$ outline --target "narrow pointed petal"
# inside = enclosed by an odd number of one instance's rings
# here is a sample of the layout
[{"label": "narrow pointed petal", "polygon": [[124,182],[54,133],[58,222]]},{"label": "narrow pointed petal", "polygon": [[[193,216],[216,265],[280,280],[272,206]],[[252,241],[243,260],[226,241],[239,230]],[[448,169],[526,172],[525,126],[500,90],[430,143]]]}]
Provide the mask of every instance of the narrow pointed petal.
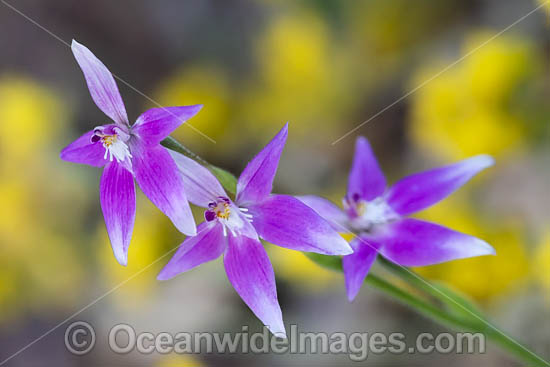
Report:
[{"label": "narrow pointed petal", "polygon": [[[295,250],[331,255],[346,255],[353,252],[349,245],[327,221],[322,218],[312,209],[294,197],[283,195],[273,195],[261,203],[247,207],[252,215],[252,223],[261,238],[276,245]],[[341,229],[346,232],[346,227]]]},{"label": "narrow pointed petal", "polygon": [[104,158],[105,150],[103,146],[100,142],[94,143],[90,142],[94,131],[89,131],[70,144],[61,151],[60,158],[66,161],[98,167],[104,166],[108,161]]},{"label": "narrow pointed petal", "polygon": [[145,194],[164,214],[168,216],[179,231],[187,235],[195,235],[196,231],[195,222],[184,191],[183,181],[178,171],[177,165],[165,148],[158,146],[152,147],[135,146],[132,152],[134,156],[132,160],[133,167],[136,179],[140,187]]},{"label": "narrow pointed petal", "polygon": [[220,197],[226,197],[228,196],[219,182],[213,174],[205,167],[193,160],[179,153],[172,151],[168,151],[176,163],[183,180],[185,191],[190,202],[198,206],[207,207],[209,203],[215,201]]},{"label": "narrow pointed petal", "polygon": [[363,137],[358,137],[355,148],[355,153],[351,170],[349,175],[347,196],[350,200],[357,201],[360,199],[370,201],[384,193],[386,186],[386,179],[378,164],[377,160],[367,139]]},{"label": "narrow pointed petal", "polygon": [[314,210],[319,215],[330,223],[336,231],[340,232],[344,232],[342,228],[346,228],[346,225],[348,218],[345,212],[334,204],[328,200],[317,196],[310,195],[308,196],[300,196],[296,198]]},{"label": "narrow pointed petal", "polygon": [[134,181],[132,174],[121,165],[115,162],[111,162],[105,168],[100,183],[100,201],[108,233],[115,257],[121,265],[127,265],[127,255],[134,225],[136,209],[136,198]]},{"label": "narrow pointed petal", "polygon": [[115,81],[112,75],[105,65],[86,47],[73,40],[71,47],[73,54],[84,74],[92,98],[98,107],[108,116],[119,125],[124,126],[128,126],[128,120],[126,110],[117,86]]},{"label": "narrow pointed petal", "polygon": [[173,132],[177,128],[200,111],[203,105],[192,105],[190,106],[168,107],[154,108],[148,110],[139,116],[133,127],[133,131],[141,137],[148,144],[157,144]]},{"label": "narrow pointed petal", "polygon": [[454,164],[415,174],[404,178],[391,187],[388,193],[387,202],[399,215],[408,215],[428,207],[438,202],[446,197],[462,186],[476,174],[486,168],[494,164],[493,158],[487,155],[479,155]]},{"label": "narrow pointed petal", "polygon": [[369,271],[377,256],[377,248],[369,243],[366,239],[356,238],[351,241],[350,245],[355,251],[351,254],[343,257],[342,262],[345,280],[347,295],[349,302],[353,301],[358,293]]},{"label": "narrow pointed petal", "polygon": [[248,164],[239,178],[237,185],[237,192],[236,201],[245,204],[259,201],[266,197],[271,193],[273,181],[276,173],[281,154],[283,150],[288,134],[288,122],[280,131]]},{"label": "narrow pointed petal", "polygon": [[459,259],[487,255],[495,255],[495,250],[484,241],[469,235],[458,232],[436,224],[409,218],[388,224],[371,238],[367,238],[368,242],[373,244],[380,243],[379,253],[391,261],[404,266],[424,266]]},{"label": "narrow pointed petal", "polygon": [[157,277],[158,280],[167,280],[179,274],[192,269],[204,263],[217,259],[224,252],[227,247],[227,237],[223,237],[223,229],[221,224],[217,222],[203,222],[198,226],[197,235],[189,237],[182,243],[173,257],[161,271]]},{"label": "narrow pointed petal", "polygon": [[272,266],[266,253],[262,245],[259,241],[243,236],[232,237],[228,236],[229,245],[224,256],[224,264],[228,278],[236,291],[253,312],[274,335],[286,337],[285,328],[283,323],[282,314],[277,297],[275,278]]}]

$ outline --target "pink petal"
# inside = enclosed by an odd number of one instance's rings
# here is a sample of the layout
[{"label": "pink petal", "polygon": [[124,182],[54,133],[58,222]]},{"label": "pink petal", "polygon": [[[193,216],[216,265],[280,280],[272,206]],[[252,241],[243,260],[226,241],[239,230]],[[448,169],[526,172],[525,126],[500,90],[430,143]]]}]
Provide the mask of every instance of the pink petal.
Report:
[{"label": "pink petal", "polygon": [[294,197],[283,195],[273,195],[261,203],[247,207],[252,215],[252,224],[260,236],[265,240],[279,246],[300,251],[313,252],[330,255],[346,255],[352,253],[350,246],[327,221],[322,218],[312,209]]},{"label": "pink petal", "polygon": [[141,115],[139,117],[132,128],[134,132],[140,136],[144,140],[146,144],[156,144],[163,140],[182,124],[199,112],[203,105],[193,105],[191,106],[169,107],[165,107],[149,109]]},{"label": "pink petal", "polygon": [[351,170],[349,175],[347,197],[351,200],[356,202],[360,199],[370,201],[384,193],[386,186],[386,179],[378,164],[377,160],[367,139],[363,137],[358,137],[355,148],[355,153]]},{"label": "pink petal", "polygon": [[350,243],[355,252],[342,258],[342,262],[348,299],[350,302],[354,300],[360,289],[369,271],[377,256],[377,249],[372,245],[368,243],[365,239],[356,238]]},{"label": "pink petal", "polygon": [[260,242],[245,236],[238,236],[236,237],[228,236],[229,244],[227,251],[224,256],[224,263],[228,278],[236,291],[253,312],[274,335],[286,337],[285,328],[283,323],[282,314],[278,301],[277,296],[274,272],[265,250]]},{"label": "pink petal", "polygon": [[136,207],[136,200],[135,187],[132,174],[121,165],[115,162],[111,162],[105,168],[100,183],[100,200],[105,222],[115,257],[120,264],[125,266],[127,263],[127,256],[135,219]]},{"label": "pink petal", "polygon": [[168,151],[176,163],[183,180],[184,187],[189,201],[198,206],[207,207],[210,202],[216,201],[218,197],[227,197],[227,195],[219,182],[213,174],[206,168],[195,161],[179,153],[172,151]]},{"label": "pink petal", "polygon": [[387,225],[366,240],[372,244],[379,244],[380,248],[379,253],[391,261],[404,266],[424,266],[459,259],[487,255],[494,255],[495,251],[488,243],[475,237],[446,228],[437,224],[409,218],[394,222]]},{"label": "pink petal", "polygon": [[181,273],[185,272],[202,264],[213,260],[219,257],[225,250],[227,246],[227,237],[223,237],[223,232],[222,225],[217,222],[203,222],[198,227],[197,235],[187,238],[181,245],[174,256],[158,275],[157,279],[162,280],[167,280]]},{"label": "pink petal", "polygon": [[336,231],[341,232],[345,232],[346,227],[348,218],[345,212],[334,204],[328,200],[317,196],[310,195],[308,196],[300,196],[296,198],[314,210],[319,215],[330,223]]},{"label": "pink petal", "polygon": [[105,150],[103,146],[100,142],[94,143],[91,142],[91,138],[94,133],[93,131],[89,131],[63,149],[60,154],[60,158],[66,161],[98,167],[104,166],[108,161],[104,158]]},{"label": "pink petal", "polygon": [[132,152],[133,156],[132,163],[136,179],[140,187],[145,194],[163,213],[169,217],[179,231],[187,235],[195,235],[196,231],[195,222],[184,191],[183,181],[179,172],[176,164],[166,149],[160,146],[141,146],[134,144]]},{"label": "pink petal", "polygon": [[282,151],[284,147],[288,133],[288,124],[285,125],[278,134],[250,161],[239,178],[237,185],[237,190],[236,201],[242,204],[253,203],[262,200],[270,194],[272,189],[273,180],[275,176]]},{"label": "pink petal", "polygon": [[408,176],[400,180],[389,189],[387,200],[388,204],[399,214],[404,216],[426,208],[438,202],[446,197],[462,186],[476,174],[486,168],[494,164],[493,158],[487,155],[479,155],[454,164],[438,168]]},{"label": "pink petal", "polygon": [[120,125],[126,127],[128,124],[128,120],[126,110],[113,76],[103,63],[86,47],[73,40],[71,47],[73,53],[84,74],[92,98],[98,107],[115,122]]}]

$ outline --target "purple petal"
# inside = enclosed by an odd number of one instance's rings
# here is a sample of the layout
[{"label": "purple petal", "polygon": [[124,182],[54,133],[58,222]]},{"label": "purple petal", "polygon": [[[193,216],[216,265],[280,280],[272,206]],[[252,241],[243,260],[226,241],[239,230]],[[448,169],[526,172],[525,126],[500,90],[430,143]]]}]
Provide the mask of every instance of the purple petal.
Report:
[{"label": "purple petal", "polygon": [[370,269],[376,258],[378,252],[375,246],[367,242],[367,240],[360,238],[354,238],[350,244],[354,250],[354,253],[343,257],[342,262],[348,299],[350,302],[354,300],[360,289]]},{"label": "purple petal", "polygon": [[260,236],[265,240],[279,246],[300,251],[313,252],[330,255],[346,255],[352,253],[352,249],[346,241],[332,228],[331,224],[322,218],[312,209],[294,197],[283,195],[273,195],[260,204],[248,207],[249,211],[252,216],[252,224]]},{"label": "purple petal", "polygon": [[134,181],[132,174],[121,165],[115,162],[111,162],[105,168],[100,183],[100,200],[105,222],[115,257],[120,264],[125,266],[127,263],[127,256],[135,219],[136,207],[136,198]]},{"label": "purple petal", "polygon": [[63,149],[60,154],[60,158],[66,161],[98,167],[104,166],[108,161],[104,158],[105,150],[101,142],[92,143],[91,139],[94,133],[93,131],[89,131]]},{"label": "purple petal", "polygon": [[228,235],[229,243],[227,251],[224,256],[224,264],[228,278],[236,291],[253,312],[274,335],[286,337],[285,328],[283,323],[282,314],[278,301],[277,296],[274,272],[268,257],[262,245],[259,241],[243,236],[232,237]]},{"label": "purple petal", "polygon": [[399,215],[407,215],[426,208],[440,201],[452,193],[464,184],[477,173],[486,168],[494,164],[493,158],[487,155],[479,155],[454,164],[415,174],[404,178],[391,187],[388,193],[387,202]]},{"label": "purple petal", "polygon": [[187,271],[206,262],[211,261],[219,257],[225,250],[227,246],[227,237],[223,236],[222,224],[215,222],[203,222],[198,227],[197,235],[189,237],[183,242],[173,257],[161,271],[157,277],[158,280],[167,280],[179,274]]},{"label": "purple petal", "polygon": [[124,126],[128,126],[128,120],[126,110],[113,76],[103,63],[86,47],[73,40],[71,47],[73,53],[84,74],[92,98],[98,107],[108,116],[119,125]]},{"label": "purple petal", "polygon": [[184,187],[189,201],[198,206],[207,207],[210,202],[216,201],[218,197],[227,197],[227,195],[219,182],[213,174],[206,168],[195,161],[179,153],[168,151],[176,163],[183,180]]},{"label": "purple petal", "polygon": [[367,139],[359,136],[356,142],[354,158],[348,181],[348,188],[347,197],[356,203],[359,199],[370,201],[384,193],[386,186],[386,179],[378,164],[375,156]]},{"label": "purple petal", "polygon": [[334,204],[328,200],[317,196],[300,196],[296,198],[314,210],[319,215],[330,223],[336,231],[340,232],[344,232],[342,228],[346,228],[346,224],[348,220],[348,218],[345,212]]},{"label": "purple petal", "polygon": [[132,151],[134,156],[132,162],[136,179],[140,187],[145,194],[163,213],[169,217],[179,231],[187,235],[196,235],[196,228],[192,213],[184,191],[183,180],[180,175],[176,164],[166,149],[160,146],[143,146],[135,145]]},{"label": "purple petal", "polygon": [[137,134],[148,144],[156,144],[158,143],[169,135],[177,128],[200,111],[203,105],[193,105],[191,106],[169,107],[165,107],[149,109],[141,115],[140,115],[132,129]]},{"label": "purple petal", "polygon": [[239,178],[237,185],[237,190],[236,201],[243,204],[257,202],[269,195],[272,189],[273,180],[275,176],[281,154],[285,144],[288,132],[288,122],[280,131],[248,164]]},{"label": "purple petal", "polygon": [[376,234],[366,240],[371,244],[380,243],[380,254],[391,261],[404,266],[425,266],[463,258],[495,254],[495,250],[486,242],[472,236],[461,233],[436,224],[409,218],[388,224]]}]

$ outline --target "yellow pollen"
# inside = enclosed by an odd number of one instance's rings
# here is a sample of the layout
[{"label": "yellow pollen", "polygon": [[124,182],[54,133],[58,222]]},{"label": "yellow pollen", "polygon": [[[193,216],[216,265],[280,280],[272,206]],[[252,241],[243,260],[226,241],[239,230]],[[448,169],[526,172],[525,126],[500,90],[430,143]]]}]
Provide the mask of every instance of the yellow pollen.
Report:
[{"label": "yellow pollen", "polygon": [[215,212],[217,217],[223,219],[228,219],[230,215],[230,205],[224,202],[219,202],[214,209]]},{"label": "yellow pollen", "polygon": [[109,147],[117,141],[117,136],[116,134],[114,135],[105,135],[101,138],[104,145],[104,146]]},{"label": "yellow pollen", "polygon": [[356,207],[356,211],[359,216],[362,216],[365,212],[367,207],[367,203],[363,202],[358,203]]}]

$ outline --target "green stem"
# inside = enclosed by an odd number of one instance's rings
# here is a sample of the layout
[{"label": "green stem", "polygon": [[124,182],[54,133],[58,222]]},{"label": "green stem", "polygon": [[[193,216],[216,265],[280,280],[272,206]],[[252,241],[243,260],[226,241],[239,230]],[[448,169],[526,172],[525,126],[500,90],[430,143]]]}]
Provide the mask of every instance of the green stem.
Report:
[{"label": "green stem", "polygon": [[485,329],[480,331],[486,335],[491,340],[497,344],[503,349],[516,356],[520,360],[527,362],[529,366],[537,366],[546,367],[550,366],[550,363],[521,344],[503,332],[494,327],[485,325]]},{"label": "green stem", "polygon": [[[470,320],[461,318],[455,315],[447,313],[426,301],[390,283],[371,272],[367,277],[365,282],[375,288],[384,292],[402,303],[411,307],[430,319],[455,329],[472,329],[475,325]],[[342,271],[342,263],[339,257],[315,254],[316,253],[304,253],[306,256],[319,265],[328,269],[340,272]]]},{"label": "green stem", "polygon": [[[488,338],[519,359],[529,363],[529,366],[550,366],[548,362],[488,322],[478,309],[462,297],[455,293],[443,293],[432,287],[429,282],[418,276],[413,272],[392,263],[384,259],[382,264],[408,282],[412,286],[425,292],[443,304],[452,305],[462,310],[462,317],[456,314],[448,313],[428,302],[407,292],[371,273],[366,277],[366,283],[388,294],[397,300],[413,308],[430,319],[453,329],[472,332],[481,332]],[[303,253],[309,258],[320,266],[337,271],[342,271],[341,259],[339,257],[307,253]],[[452,295],[457,303],[450,301],[448,295]],[[476,312],[463,312],[471,308]],[[456,305],[468,305],[468,309]]]},{"label": "green stem", "polygon": [[[384,292],[404,304],[409,306],[431,319],[454,329],[483,333],[493,341],[520,359],[534,366],[545,366],[550,367],[550,364],[489,323],[477,307],[460,295],[441,285],[434,285],[425,280],[415,273],[407,269],[394,264],[384,259],[380,259],[381,263],[390,271],[405,281],[413,287],[430,296],[455,312],[450,313],[425,300],[398,287],[372,273],[367,276],[365,282],[377,289]],[[167,148],[185,155],[203,165],[211,171],[229,193],[235,195],[237,179],[231,173],[209,163],[171,137],[168,137],[160,143]],[[308,253],[303,253],[313,261],[322,266],[337,271],[342,271],[341,259],[337,257]]]},{"label": "green stem", "polygon": [[410,269],[395,264],[384,258],[380,257],[379,261],[385,268],[405,281],[410,285],[423,291],[443,304],[452,310],[462,315],[477,324],[474,331],[482,332],[489,338],[506,350],[514,354],[518,357],[535,365],[548,366],[550,364],[523,346],[487,321],[487,317],[468,299],[447,287],[441,284],[434,284],[428,281]]},{"label": "green stem", "polygon": [[169,136],[161,141],[161,145],[169,149],[182,154],[192,159],[205,166],[211,165],[205,160],[193,152],[173,138]]},{"label": "green stem", "polygon": [[472,302],[449,288],[441,284],[435,284],[428,281],[412,270],[408,268],[400,266],[382,257],[379,257],[378,262],[392,273],[408,283],[410,285],[425,292],[427,294],[441,302],[452,310],[462,314],[470,318],[473,317],[477,319],[484,319],[485,317],[479,308],[475,306]]}]

